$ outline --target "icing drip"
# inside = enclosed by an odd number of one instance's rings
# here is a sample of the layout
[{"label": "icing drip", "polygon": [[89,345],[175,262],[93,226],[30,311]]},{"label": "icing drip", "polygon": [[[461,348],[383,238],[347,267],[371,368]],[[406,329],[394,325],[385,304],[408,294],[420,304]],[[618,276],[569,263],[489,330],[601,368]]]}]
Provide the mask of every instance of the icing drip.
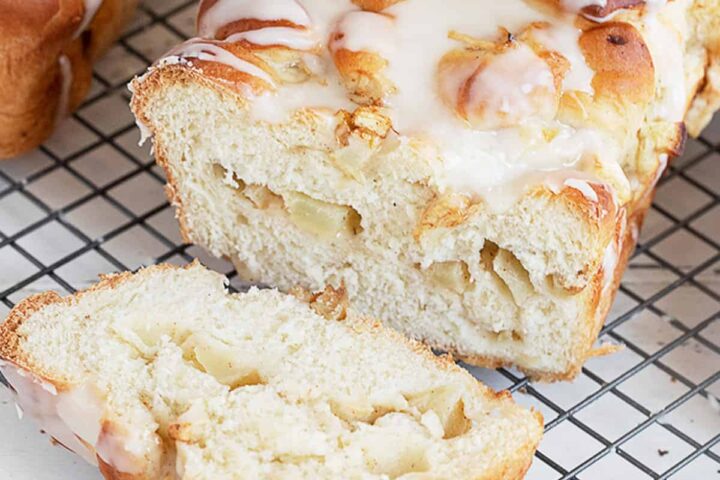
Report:
[{"label": "icing drip", "polygon": [[[602,270],[603,292],[612,286],[622,251],[625,239],[625,234],[627,227],[627,215],[623,209],[618,220],[619,229],[616,233],[615,238],[611,239],[605,250],[601,266]],[[636,235],[633,230],[631,230],[631,235]],[[632,228],[638,228],[634,223]]]},{"label": "icing drip", "polygon": [[579,191],[588,200],[597,204],[598,200],[597,192],[591,187],[590,183],[584,180],[572,178],[564,180],[563,184],[574,189]]},{"label": "icing drip", "polygon": [[136,119],[136,124],[141,133],[140,138],[138,142],[138,146],[143,146],[148,139],[152,137],[152,133],[147,125],[146,125],[141,121]]},{"label": "icing drip", "polygon": [[590,6],[597,7],[602,7],[604,8],[607,4],[607,0],[562,0],[562,4],[565,9],[572,12],[579,12],[583,9]]},{"label": "icing drip", "polygon": [[69,103],[70,91],[73,81],[72,65],[69,59],[66,55],[61,55],[58,60],[61,84],[60,89],[60,94],[58,99],[58,103],[55,115],[54,124],[58,125],[63,118],[66,117],[69,112]]},{"label": "icing drip", "polygon": [[[94,443],[97,437],[86,440],[80,433],[86,435],[99,430],[99,418],[94,418],[92,405],[82,405],[87,408],[85,419],[78,418],[72,413],[69,405],[72,401],[72,397],[63,401],[65,394],[59,394],[54,386],[35,377],[29,373],[12,365],[5,363],[0,367],[0,371],[14,389],[19,405],[23,412],[39,424],[43,430],[67,448],[74,452],[93,465],[97,464],[94,452],[82,442]],[[77,433],[67,424],[68,419],[76,425]],[[60,410],[64,410],[66,420],[61,417]]]},{"label": "icing drip", "polygon": [[102,3],[103,0],[84,0],[84,13],[83,18],[78,28],[73,36],[75,38],[85,31],[95,16]]},{"label": "icing drip", "polygon": [[594,22],[599,23],[604,23],[609,21],[624,11],[623,9],[617,9],[602,17],[596,16],[582,12],[582,16]]},{"label": "icing drip", "polygon": [[657,96],[662,100],[656,105],[655,114],[658,118],[672,122],[679,122],[684,119],[687,103],[687,99],[683,48],[684,42],[681,34],[666,24],[663,18],[651,13],[645,16],[645,34],[655,68]]},{"label": "icing drip", "polygon": [[233,22],[244,19],[251,19],[271,21],[281,19],[286,20],[295,25],[306,27],[311,23],[306,10],[295,0],[218,0],[213,6],[206,10],[198,20],[198,36],[215,39],[219,29]]},{"label": "icing drip", "polygon": [[310,31],[286,27],[269,27],[260,29],[242,32],[233,34],[227,37],[226,41],[231,42],[237,42],[243,40],[256,45],[269,46],[283,46],[297,50],[310,50],[318,46],[320,40],[313,35]]},{"label": "icing drip", "polygon": [[32,418],[47,434],[91,464],[97,466],[97,455],[120,472],[127,474],[141,474],[143,463],[153,452],[147,452],[146,443],[135,433],[124,433],[121,439],[118,434],[103,431],[103,421],[105,413],[105,401],[98,390],[88,383],[59,392],[55,386],[12,364],[0,361],[0,371],[13,388],[18,404],[18,410]]},{"label": "icing drip", "polygon": [[[148,126],[144,123],[138,118],[136,117],[135,122],[140,132],[140,137],[138,142],[138,146],[143,146],[148,139],[152,137],[152,133]],[[131,93],[135,93],[132,83],[128,84],[128,89]]]},{"label": "icing drip", "polygon": [[164,60],[176,58],[179,60],[185,58],[196,58],[200,60],[216,62],[226,65],[236,70],[258,78],[273,86],[277,85],[269,74],[257,66],[238,57],[229,51],[214,43],[205,42],[199,39],[192,39],[180,45],[168,53]]},{"label": "icing drip", "polygon": [[523,196],[536,187],[543,187],[557,195],[566,188],[573,188],[577,186],[586,192],[580,191],[589,201],[593,201],[592,195],[588,190],[592,190],[591,184],[603,185],[602,181],[594,175],[572,167],[548,171],[542,170],[526,171],[515,178],[504,183],[481,189],[476,193],[485,203],[488,209],[495,213],[502,213],[506,211],[519,201]]}]

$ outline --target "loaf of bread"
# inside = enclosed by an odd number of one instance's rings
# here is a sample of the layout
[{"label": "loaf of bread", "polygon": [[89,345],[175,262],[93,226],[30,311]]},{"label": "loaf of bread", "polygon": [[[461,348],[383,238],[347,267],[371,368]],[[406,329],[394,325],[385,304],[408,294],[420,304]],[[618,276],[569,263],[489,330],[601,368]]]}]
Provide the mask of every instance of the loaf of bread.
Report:
[{"label": "loaf of bread", "polygon": [[137,0],[1,0],[0,5],[0,159],[12,157],[36,147],[51,134],[58,121],[78,107],[90,88],[93,62],[104,52],[119,35],[127,22],[131,19]]},{"label": "loaf of bread", "polygon": [[480,366],[516,365],[534,379],[553,380],[575,377],[587,357],[604,352],[593,348],[657,182],[669,160],[681,152],[686,130],[696,135],[720,104],[720,2],[716,0],[631,1],[555,0],[284,0],[273,2],[210,0],[200,3],[197,37],[179,46],[132,83],[132,107],[144,136],[153,136],[155,156],[167,173],[169,197],[176,207],[184,237],[234,261],[242,277],[286,290],[297,284],[316,291],[326,285],[345,286],[354,307],[416,338]]},{"label": "loaf of bread", "polygon": [[495,393],[447,358],[435,356],[429,349],[375,323],[346,312],[342,291],[328,289],[318,294],[293,296],[270,290],[251,289],[248,293],[230,294],[225,290],[223,277],[195,263],[184,268],[157,266],[132,274],[110,275],[88,290],[64,299],[51,292],[34,296],[17,305],[0,329],[0,370],[16,392],[20,410],[40,423],[44,431],[73,452],[98,465],[107,480],[335,479],[522,479],[543,431],[541,415],[518,407],[507,392]]}]

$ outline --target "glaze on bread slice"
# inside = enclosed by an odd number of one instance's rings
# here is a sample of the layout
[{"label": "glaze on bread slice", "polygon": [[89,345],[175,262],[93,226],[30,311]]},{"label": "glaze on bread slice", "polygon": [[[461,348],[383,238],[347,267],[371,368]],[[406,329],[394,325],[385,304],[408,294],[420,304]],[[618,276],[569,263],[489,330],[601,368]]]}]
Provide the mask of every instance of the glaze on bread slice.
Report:
[{"label": "glaze on bread slice", "polygon": [[169,197],[176,207],[184,238],[234,261],[242,277],[286,290],[297,284],[313,290],[345,284],[353,307],[439,349],[484,366],[516,365],[537,380],[572,379],[589,356],[606,351],[593,349],[657,182],[669,160],[682,151],[687,109],[690,129],[696,133],[718,101],[714,25],[720,8],[714,1],[607,2],[607,12],[581,10],[592,2],[461,0],[282,0],[266,8],[257,3],[219,0],[202,2],[198,37],[176,48],[132,84],[132,108],[145,135],[152,135],[156,157],[167,173]]},{"label": "glaze on bread slice", "polygon": [[542,433],[541,415],[518,407],[507,392],[497,394],[480,383],[446,357],[435,357],[429,349],[375,323],[346,312],[342,291],[330,289],[315,295],[300,293],[297,297],[270,290],[251,289],[248,293],[232,294],[225,289],[223,277],[195,263],[183,269],[167,266],[150,267],[137,273],[108,276],[91,289],[63,299],[51,293],[31,297],[17,305],[0,331],[1,370],[16,392],[19,406],[59,442],[98,466],[106,479],[327,479],[350,478],[379,479],[522,479]]}]

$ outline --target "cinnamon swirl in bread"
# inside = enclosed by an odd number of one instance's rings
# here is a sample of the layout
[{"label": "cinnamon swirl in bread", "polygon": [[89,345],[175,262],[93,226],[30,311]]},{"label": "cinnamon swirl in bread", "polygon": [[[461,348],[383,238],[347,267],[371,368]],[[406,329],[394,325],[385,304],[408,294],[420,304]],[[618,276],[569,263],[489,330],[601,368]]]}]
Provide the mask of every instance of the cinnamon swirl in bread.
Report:
[{"label": "cinnamon swirl in bread", "polygon": [[411,336],[477,365],[515,365],[536,379],[571,379],[589,356],[602,352],[593,348],[658,180],[669,160],[681,152],[686,130],[696,135],[720,103],[718,67],[720,1],[504,0],[281,0],[274,2],[212,0],[201,3],[198,22],[199,36],[176,48],[133,83],[132,108],[145,135],[153,135],[156,158],[167,172],[169,198],[175,203],[184,237],[234,261],[245,278],[287,289],[297,284],[312,289],[345,285],[354,308],[383,320]]},{"label": "cinnamon swirl in bread", "polygon": [[16,306],[0,329],[0,370],[15,390],[19,407],[55,440],[97,466],[107,480],[354,479],[450,479],[520,480],[529,466],[542,432],[542,416],[518,407],[507,392],[495,393],[448,360],[378,324],[346,312],[342,292],[331,289],[300,299],[274,291],[252,289],[247,293],[229,294],[221,276],[195,264],[182,269],[164,266],[107,277],[87,291],[64,299],[51,292],[30,297]]},{"label": "cinnamon swirl in bread", "polygon": [[78,107],[90,87],[93,63],[112,43],[132,16],[137,0],[2,0],[0,4],[0,159],[9,158],[36,147],[50,135],[59,120]]}]

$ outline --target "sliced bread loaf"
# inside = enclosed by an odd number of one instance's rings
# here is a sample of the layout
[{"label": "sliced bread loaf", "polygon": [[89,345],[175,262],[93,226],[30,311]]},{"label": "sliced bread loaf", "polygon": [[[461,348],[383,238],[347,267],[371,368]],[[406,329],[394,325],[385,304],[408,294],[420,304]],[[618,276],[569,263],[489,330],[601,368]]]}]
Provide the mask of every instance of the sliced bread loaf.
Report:
[{"label": "sliced bread loaf", "polygon": [[318,295],[290,296],[270,289],[231,295],[224,287],[224,278],[195,263],[183,269],[166,266],[106,277],[90,290],[62,299],[52,292],[34,296],[17,305],[0,330],[1,371],[17,393],[18,405],[58,442],[99,466],[106,479],[417,479],[519,479],[525,474],[542,432],[541,415],[519,408],[506,393],[494,393],[448,359],[375,323],[346,313],[342,291],[329,289]]},{"label": "sliced bread loaf", "polygon": [[537,380],[572,379],[588,357],[608,350],[593,349],[658,181],[669,161],[682,151],[685,129],[696,134],[720,103],[720,1],[607,2],[607,8],[577,11],[587,2],[502,0],[286,0],[275,2],[211,0],[201,2],[198,37],[180,45],[132,83],[132,107],[144,134],[153,136],[155,156],[166,172],[169,198],[176,207],[184,238],[234,261],[241,276],[285,290],[297,284],[312,290],[344,283],[353,307],[441,350],[483,366],[515,365]]}]

